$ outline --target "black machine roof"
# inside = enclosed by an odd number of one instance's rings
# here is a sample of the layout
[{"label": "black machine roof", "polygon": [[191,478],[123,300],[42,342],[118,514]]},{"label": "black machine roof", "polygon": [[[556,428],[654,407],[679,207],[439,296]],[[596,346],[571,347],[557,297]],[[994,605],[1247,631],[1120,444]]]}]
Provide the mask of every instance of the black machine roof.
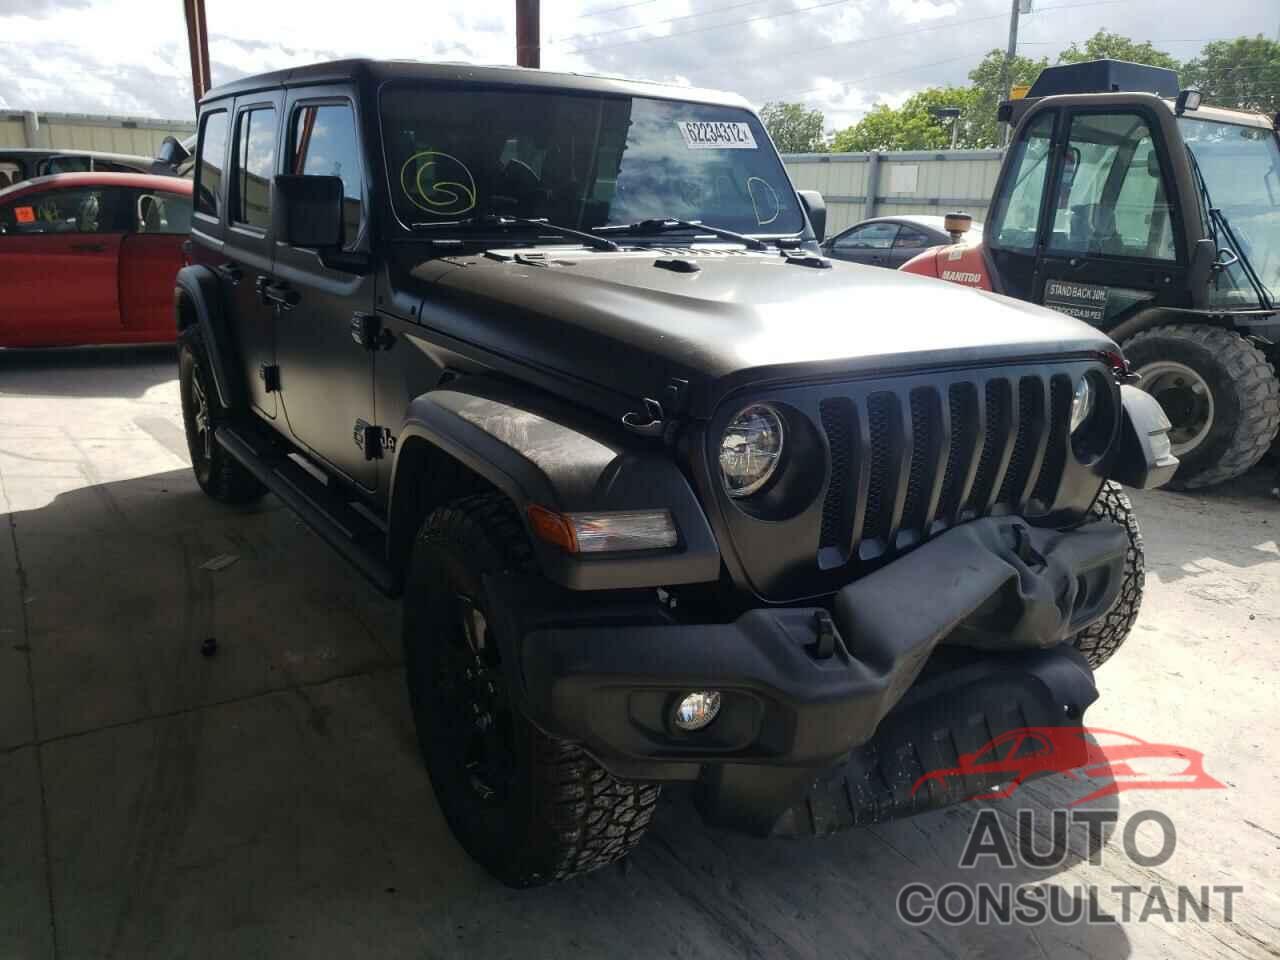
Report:
[{"label": "black machine roof", "polygon": [[1055,95],[1117,92],[1152,93],[1164,98],[1175,99],[1180,91],[1177,74],[1171,69],[1109,59],[1091,61],[1047,67],[1042,71],[1027,94],[1028,99]]}]

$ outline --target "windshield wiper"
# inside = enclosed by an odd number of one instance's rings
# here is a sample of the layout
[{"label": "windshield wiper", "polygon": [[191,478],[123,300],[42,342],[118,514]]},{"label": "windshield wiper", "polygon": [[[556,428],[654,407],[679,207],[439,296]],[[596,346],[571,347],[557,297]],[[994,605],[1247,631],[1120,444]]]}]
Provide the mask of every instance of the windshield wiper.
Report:
[{"label": "windshield wiper", "polygon": [[504,228],[513,226],[542,229],[563,236],[578,239],[596,249],[618,251],[622,249],[617,243],[590,233],[553,223],[544,218],[530,218],[490,214],[477,217],[471,217],[450,221],[426,222],[417,222],[410,224],[411,229],[417,231],[456,227],[485,226]]},{"label": "windshield wiper", "polygon": [[600,226],[591,228],[594,232],[605,233],[625,233],[633,235],[657,234],[681,230],[689,230],[700,231],[719,238],[740,242],[752,249],[761,250],[770,250],[768,244],[758,238],[726,229],[708,225],[701,221],[693,221],[671,218],[648,219],[626,224]]},{"label": "windshield wiper", "polygon": [[[1259,300],[1259,306],[1271,307],[1270,292],[1262,283],[1248,255],[1236,236],[1225,213],[1213,204],[1204,175],[1198,161],[1189,145],[1186,150],[1198,188],[1201,201],[1209,215],[1209,232],[1217,250],[1219,248],[1219,229],[1229,242],[1229,252],[1234,253],[1248,280]],[[1228,263],[1220,263],[1220,269],[1231,265]]]}]

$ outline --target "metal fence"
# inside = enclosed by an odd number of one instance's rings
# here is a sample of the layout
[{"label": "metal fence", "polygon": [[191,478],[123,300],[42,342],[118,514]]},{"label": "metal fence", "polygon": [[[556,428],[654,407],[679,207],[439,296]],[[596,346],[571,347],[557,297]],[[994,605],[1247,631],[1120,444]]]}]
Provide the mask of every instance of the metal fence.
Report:
[{"label": "metal fence", "polygon": [[897,214],[942,214],[957,209],[971,214],[976,222],[984,221],[999,169],[1002,153],[997,150],[958,150],[784,155],[786,167],[797,188],[818,190],[824,195],[828,208],[827,231],[829,236],[867,217]]},{"label": "metal fence", "polygon": [[88,150],[139,155],[149,157],[154,156],[163,139],[170,134],[182,140],[195,132],[195,123],[186,121],[60,113],[39,113],[32,111],[0,111],[0,148],[29,147]]}]

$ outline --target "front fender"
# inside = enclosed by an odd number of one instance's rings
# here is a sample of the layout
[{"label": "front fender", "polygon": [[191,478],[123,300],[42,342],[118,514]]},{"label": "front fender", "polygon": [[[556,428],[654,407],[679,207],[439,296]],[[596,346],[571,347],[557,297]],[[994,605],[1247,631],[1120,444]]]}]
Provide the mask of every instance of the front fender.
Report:
[{"label": "front fender", "polygon": [[499,489],[514,503],[528,531],[527,507],[536,504],[561,513],[669,508],[679,531],[679,544],[673,549],[599,555],[575,555],[530,536],[538,563],[548,579],[574,590],[622,589],[713,581],[719,576],[720,554],[707,519],[690,485],[664,447],[638,447],[583,418],[580,413],[547,398],[525,395],[504,385],[475,377],[423,394],[412,401],[397,439],[397,457],[392,479],[392,517],[406,484],[423,482],[424,478],[401,474],[402,463],[423,462],[404,453],[422,442],[448,455]]},{"label": "front fender", "polygon": [[218,278],[208,266],[190,265],[180,269],[175,278],[175,307],[180,296],[186,296],[192,305],[194,316],[187,315],[179,306],[175,311],[179,334],[192,323],[198,324],[206,347],[212,375],[221,405],[227,410],[238,410],[245,393],[239,374],[239,367],[231,361],[233,345],[226,323]]}]

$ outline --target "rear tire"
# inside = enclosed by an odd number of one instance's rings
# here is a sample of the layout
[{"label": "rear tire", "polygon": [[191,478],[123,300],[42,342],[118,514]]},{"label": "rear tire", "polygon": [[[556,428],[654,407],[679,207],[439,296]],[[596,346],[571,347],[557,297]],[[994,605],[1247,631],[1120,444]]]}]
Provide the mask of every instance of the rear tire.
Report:
[{"label": "rear tire", "polygon": [[1169,437],[1181,462],[1169,486],[1177,490],[1204,487],[1236,477],[1254,466],[1269,449],[1280,427],[1280,384],[1270,363],[1258,348],[1234,331],[1211,326],[1182,324],[1155,328],[1138,333],[1123,344],[1124,354],[1136,372],[1144,376],[1139,386],[1157,397],[1173,425]]},{"label": "rear tire", "polygon": [[1105,616],[1071,637],[1070,642],[1087,660],[1094,671],[1113,656],[1128,636],[1139,613],[1145,586],[1144,551],[1141,533],[1129,499],[1118,484],[1107,480],[1090,511],[1089,520],[1110,520],[1124,527],[1129,540],[1124,564],[1122,586],[1115,604]]},{"label": "rear tire", "polygon": [[213,499],[230,504],[246,504],[260,499],[267,490],[249,471],[216,442],[214,435],[217,426],[227,421],[228,414],[219,401],[210,372],[207,351],[198,328],[188,327],[179,336],[179,385],[186,437],[194,474],[202,490]]},{"label": "rear tire", "polygon": [[522,526],[510,503],[498,493],[469,497],[432,512],[416,540],[405,585],[403,631],[408,689],[421,750],[439,803],[453,833],[466,852],[501,881],[513,887],[530,887],[581,875],[624,857],[640,840],[653,814],[660,787],[616,779],[573,743],[552,738],[531,725],[511,704],[483,588],[484,575],[530,567],[532,555]]}]

